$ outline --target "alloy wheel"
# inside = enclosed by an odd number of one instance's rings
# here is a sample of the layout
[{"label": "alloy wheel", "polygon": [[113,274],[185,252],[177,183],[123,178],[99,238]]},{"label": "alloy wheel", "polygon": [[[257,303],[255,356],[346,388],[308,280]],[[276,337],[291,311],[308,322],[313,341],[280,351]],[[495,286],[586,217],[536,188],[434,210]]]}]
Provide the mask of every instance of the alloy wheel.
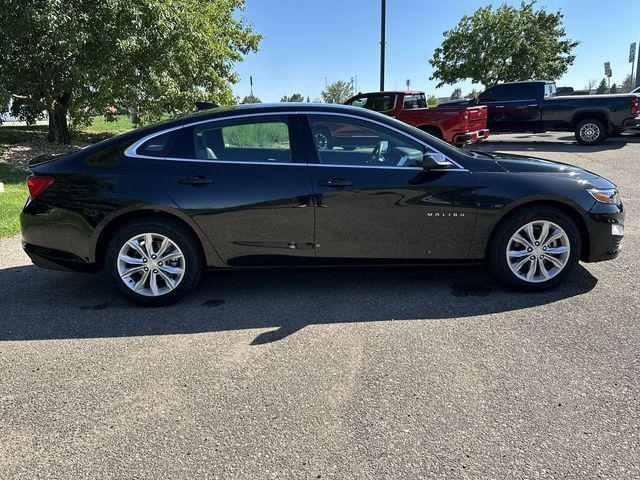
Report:
[{"label": "alloy wheel", "polygon": [[532,283],[539,283],[547,281],[558,275],[568,263],[570,257],[571,249],[569,238],[565,231],[558,225],[552,222],[544,220],[539,220],[528,223],[517,230],[512,236],[507,244],[506,253],[507,262],[512,273],[522,280]]},{"label": "alloy wheel", "polygon": [[317,146],[320,150],[324,150],[327,149],[329,143],[327,137],[324,133],[316,133],[314,136]]},{"label": "alloy wheel", "polygon": [[135,293],[146,296],[161,296],[173,291],[180,283],[184,277],[186,264],[184,255],[176,243],[166,236],[156,233],[144,233],[135,236],[128,240],[120,249],[117,260],[117,267],[121,280]]},{"label": "alloy wheel", "polygon": [[595,142],[600,135],[600,128],[597,124],[593,123],[586,123],[580,127],[579,134],[581,139],[586,142]]}]

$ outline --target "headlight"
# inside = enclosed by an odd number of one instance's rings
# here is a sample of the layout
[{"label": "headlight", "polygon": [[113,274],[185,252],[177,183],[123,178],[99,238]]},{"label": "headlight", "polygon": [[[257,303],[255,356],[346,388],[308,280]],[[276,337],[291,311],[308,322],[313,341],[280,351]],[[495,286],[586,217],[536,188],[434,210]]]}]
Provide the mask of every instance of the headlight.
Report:
[{"label": "headlight", "polygon": [[612,204],[619,204],[620,202],[619,194],[617,189],[597,189],[593,188],[586,191],[597,201],[601,203]]}]

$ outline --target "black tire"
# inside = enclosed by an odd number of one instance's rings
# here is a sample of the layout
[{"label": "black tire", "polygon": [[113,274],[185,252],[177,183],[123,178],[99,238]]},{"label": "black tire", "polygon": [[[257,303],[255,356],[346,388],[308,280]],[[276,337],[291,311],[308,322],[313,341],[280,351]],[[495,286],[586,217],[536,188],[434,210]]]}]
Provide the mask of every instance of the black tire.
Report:
[{"label": "black tire", "polygon": [[[563,282],[568,275],[573,271],[581,256],[582,245],[580,233],[576,224],[572,218],[561,210],[548,207],[534,207],[529,210],[524,210],[515,213],[499,224],[491,237],[487,255],[487,265],[491,273],[501,284],[507,288],[520,291],[539,291],[552,288]],[[537,283],[533,283],[522,279],[512,272],[507,260],[507,247],[512,236],[520,229],[529,223],[536,221],[546,221],[551,222],[563,229],[569,239],[570,249],[569,255],[563,268],[554,276],[548,280]],[[540,271],[538,266],[536,272]]]},{"label": "black tire", "polygon": [[[204,269],[204,262],[199,243],[194,234],[178,222],[162,218],[147,217],[134,220],[122,226],[113,236],[110,240],[105,253],[105,268],[109,275],[123,294],[135,303],[146,306],[161,306],[174,303],[183,297],[196,287],[200,280]],[[156,296],[146,296],[133,291],[120,276],[118,269],[118,259],[121,248],[133,237],[146,233],[150,233],[164,236],[173,242],[182,252],[184,272],[176,287],[167,293]],[[161,283],[166,283],[161,279]]]},{"label": "black tire", "polygon": [[333,138],[330,131],[325,128],[318,128],[314,133],[314,138],[316,145],[319,150],[330,150],[334,147],[334,143]]},{"label": "black tire", "polygon": [[605,140],[607,136],[605,125],[600,120],[590,118],[579,121],[575,128],[575,136],[578,143],[589,146],[598,144]]}]

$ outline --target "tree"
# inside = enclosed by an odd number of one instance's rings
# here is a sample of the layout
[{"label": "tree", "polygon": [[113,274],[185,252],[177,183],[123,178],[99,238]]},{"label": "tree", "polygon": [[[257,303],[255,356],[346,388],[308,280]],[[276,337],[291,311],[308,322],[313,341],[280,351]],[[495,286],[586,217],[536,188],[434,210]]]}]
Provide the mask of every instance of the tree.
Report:
[{"label": "tree", "polygon": [[500,82],[534,79],[556,79],[563,75],[576,58],[571,53],[578,42],[565,38],[562,12],[548,13],[543,9],[535,10],[536,0],[522,1],[520,8],[507,5],[503,5],[496,9],[491,6],[480,8],[470,16],[465,15],[454,29],[445,31],[443,44],[436,49],[429,62],[435,69],[430,79],[439,79],[438,87],[470,78],[473,83],[480,83],[488,87]]},{"label": "tree", "polygon": [[256,96],[252,94],[246,96],[242,99],[240,103],[243,104],[251,104],[262,103],[262,101]]},{"label": "tree", "polygon": [[597,82],[597,79],[589,79],[585,84],[585,90],[590,94],[592,89],[596,86]]},{"label": "tree", "polygon": [[618,92],[618,87],[616,83],[615,83],[611,85],[610,91],[609,93],[613,94],[617,94]]},{"label": "tree", "polygon": [[436,106],[439,102],[438,98],[436,96],[432,95],[430,95],[427,99],[427,104],[429,107]]},{"label": "tree", "polygon": [[461,88],[457,87],[459,88],[455,88],[451,94],[450,98],[453,99],[458,99],[462,98],[462,92]]},{"label": "tree", "polygon": [[481,92],[480,92],[474,88],[464,97],[468,99],[473,99],[478,98]]},{"label": "tree", "polygon": [[598,86],[596,92],[596,94],[603,94],[607,93],[608,87],[607,82],[605,78],[604,77]]},{"label": "tree", "polygon": [[286,95],[281,98],[280,102],[304,102],[304,98],[301,94],[297,93],[295,93],[290,96],[286,96]]},{"label": "tree", "polygon": [[629,73],[625,78],[621,86],[621,93],[627,93],[634,89],[634,84],[632,76]]},{"label": "tree", "polygon": [[322,100],[326,103],[333,103],[340,104],[342,103],[352,96],[353,88],[353,81],[348,81],[340,80],[330,84],[321,92]]},{"label": "tree", "polygon": [[0,69],[0,102],[9,94],[14,98],[13,113],[30,123],[41,117],[45,111],[49,116],[49,140],[68,143],[70,139],[67,118],[74,124],[88,123],[92,114],[104,113],[108,107],[136,108],[144,121],[156,119],[167,113],[174,114],[192,110],[195,101],[214,101],[224,105],[233,101],[230,85],[238,80],[232,66],[251,51],[256,51],[260,39],[236,12],[244,7],[244,0],[217,0],[201,2],[185,2],[181,0],[80,0],[52,1],[30,0],[0,0],[0,65],[12,67]]}]

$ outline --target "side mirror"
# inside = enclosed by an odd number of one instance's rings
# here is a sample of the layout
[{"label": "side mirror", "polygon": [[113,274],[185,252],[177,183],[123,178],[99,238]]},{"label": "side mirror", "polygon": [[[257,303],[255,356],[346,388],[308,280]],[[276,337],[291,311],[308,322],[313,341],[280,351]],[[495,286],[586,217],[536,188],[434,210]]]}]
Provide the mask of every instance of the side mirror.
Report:
[{"label": "side mirror", "polygon": [[435,170],[445,168],[452,166],[452,164],[443,153],[438,153],[432,152],[428,152],[423,155],[423,170],[428,171]]}]

